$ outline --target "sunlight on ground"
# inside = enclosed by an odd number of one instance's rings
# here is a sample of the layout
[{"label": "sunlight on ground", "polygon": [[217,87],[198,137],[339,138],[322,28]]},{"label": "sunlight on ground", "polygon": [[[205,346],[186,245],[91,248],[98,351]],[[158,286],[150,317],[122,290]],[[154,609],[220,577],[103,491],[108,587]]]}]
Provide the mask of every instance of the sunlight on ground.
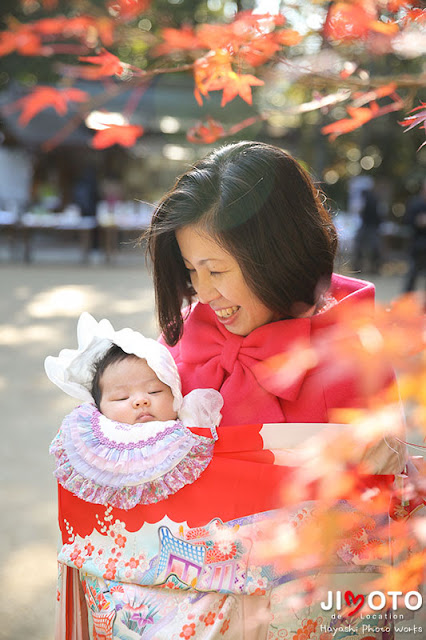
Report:
[{"label": "sunlight on ground", "polygon": [[118,300],[109,302],[109,307],[112,312],[123,314],[133,313],[137,314],[146,311],[152,311],[154,304],[154,295],[152,291],[142,291],[142,295],[141,299],[125,300]]},{"label": "sunlight on ground", "polygon": [[[0,575],[0,589],[2,593],[7,595],[9,606],[14,603],[18,610],[24,611],[26,607],[31,605],[37,597],[37,593],[46,588],[50,589],[56,580],[57,572],[56,550],[49,544],[38,543],[28,544],[23,548],[11,551]],[[40,567],[44,568],[40,572]]]},{"label": "sunlight on ground", "polygon": [[38,294],[27,306],[26,309],[29,315],[35,318],[48,318],[62,316],[75,316],[76,312],[81,312],[92,306],[94,302],[99,295],[92,287],[81,285],[77,286],[70,285],[66,286],[60,286]]},{"label": "sunlight on ground", "polygon": [[[21,345],[26,343],[41,342],[47,342],[55,338],[59,339],[59,333],[52,328],[46,325],[29,326],[23,327],[18,327],[11,325],[0,325],[0,345],[8,346]],[[1,377],[0,380],[0,389],[1,385]]]}]

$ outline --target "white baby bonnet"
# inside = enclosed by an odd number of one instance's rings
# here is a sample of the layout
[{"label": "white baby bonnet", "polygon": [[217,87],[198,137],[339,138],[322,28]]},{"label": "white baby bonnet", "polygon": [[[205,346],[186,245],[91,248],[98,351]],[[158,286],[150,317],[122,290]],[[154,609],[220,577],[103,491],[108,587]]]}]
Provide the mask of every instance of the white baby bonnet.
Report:
[{"label": "white baby bonnet", "polygon": [[192,391],[183,398],[180,377],[174,359],[166,347],[155,340],[145,337],[140,333],[129,328],[115,331],[111,323],[105,318],[98,322],[89,313],[83,312],[78,321],[77,329],[78,349],[62,349],[57,357],[49,356],[45,359],[45,371],[50,380],[69,395],[85,402],[94,402],[91,391],[95,363],[104,356],[110,347],[115,344],[129,354],[133,354],[146,360],[148,365],[156,374],[160,380],[171,388],[174,397],[173,409],[178,413],[178,417],[185,426],[214,427],[218,425],[221,419],[222,397],[218,391],[211,389],[199,389]]}]

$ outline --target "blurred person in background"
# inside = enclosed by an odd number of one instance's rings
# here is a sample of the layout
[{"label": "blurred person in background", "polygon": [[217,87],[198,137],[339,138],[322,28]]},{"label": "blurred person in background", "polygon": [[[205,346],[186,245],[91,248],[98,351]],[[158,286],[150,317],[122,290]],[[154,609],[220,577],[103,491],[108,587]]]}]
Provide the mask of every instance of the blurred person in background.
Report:
[{"label": "blurred person in background", "polygon": [[404,292],[410,292],[414,290],[418,276],[426,270],[426,179],[424,179],[421,186],[419,193],[408,202],[407,208],[404,221],[411,231],[411,237],[409,247],[409,268],[404,285]]},{"label": "blurred person in background", "polygon": [[374,187],[370,187],[362,192],[362,205],[359,213],[361,220],[361,224],[355,237],[353,263],[353,268],[357,271],[362,271],[363,267],[372,273],[377,273],[381,264],[379,226],[381,222],[381,217],[379,211],[379,202]]}]

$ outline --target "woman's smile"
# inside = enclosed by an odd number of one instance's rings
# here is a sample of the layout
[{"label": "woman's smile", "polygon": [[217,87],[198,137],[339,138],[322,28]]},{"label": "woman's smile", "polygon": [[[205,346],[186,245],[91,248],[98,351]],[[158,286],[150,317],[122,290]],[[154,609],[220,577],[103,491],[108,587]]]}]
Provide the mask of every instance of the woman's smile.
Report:
[{"label": "woman's smile", "polygon": [[179,229],[176,233],[176,237],[184,263],[187,269],[194,289],[200,302],[209,305],[214,312],[218,321],[232,333],[245,336],[258,327],[277,319],[276,314],[265,306],[248,286],[238,263],[234,257],[226,251],[210,236],[203,229],[194,225],[190,225]]},{"label": "woman's smile", "polygon": [[223,308],[218,310],[214,310],[216,314],[219,318],[224,320],[228,319],[232,316],[238,311],[240,307],[239,306],[235,306],[233,307]]}]

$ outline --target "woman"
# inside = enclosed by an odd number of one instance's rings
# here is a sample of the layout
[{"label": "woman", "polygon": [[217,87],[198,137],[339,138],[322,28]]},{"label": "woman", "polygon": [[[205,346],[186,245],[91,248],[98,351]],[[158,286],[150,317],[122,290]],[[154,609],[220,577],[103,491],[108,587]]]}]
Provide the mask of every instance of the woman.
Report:
[{"label": "woman", "polygon": [[[89,612],[89,626],[97,637],[136,639],[224,638],[237,639],[313,638],[331,640],[333,609],[322,610],[317,594],[312,603],[305,599],[306,591],[316,592],[309,564],[300,572],[297,567],[278,567],[265,556],[265,544],[277,522],[286,528],[285,542],[290,541],[289,522],[311,516],[314,496],[303,492],[290,513],[282,515],[280,487],[297,482],[299,477],[287,462],[279,466],[277,450],[288,456],[290,449],[329,422],[333,408],[365,406],[372,388],[342,359],[337,361],[324,344],[339,324],[339,318],[358,305],[373,305],[374,285],[332,274],[337,242],[335,228],[310,177],[291,156],[272,146],[256,142],[241,142],[217,150],[181,177],[157,207],[146,239],[153,264],[158,317],[163,337],[178,365],[184,394],[200,386],[218,389],[224,398],[223,417],[212,462],[199,479],[157,505],[139,505],[125,514],[112,509],[103,516],[60,489],[62,548],[58,558],[63,568],[58,599],[68,602],[61,611],[77,607],[78,568]],[[404,465],[398,450],[375,446],[369,458],[371,474],[398,473]],[[360,584],[340,568],[326,582],[328,589],[358,591]],[[312,355],[311,346],[319,347],[317,360],[296,357],[275,376],[276,362],[301,349]],[[389,382],[388,372],[375,368],[374,385],[380,389]],[[357,640],[367,635],[354,626],[338,635]],[[71,628],[64,617],[62,627]],[[190,306],[181,313],[184,301]],[[82,550],[90,549],[90,559]],[[382,632],[368,636],[381,638]]]},{"label": "woman", "polygon": [[[178,363],[185,393],[198,385],[215,387],[224,397],[223,425],[254,422],[326,422],[333,407],[357,406],[366,400],[361,380],[335,363],[333,376],[321,376],[322,367],[301,374],[288,390],[263,377],[257,364],[302,342],[309,343],[327,326],[335,324],[337,315],[354,304],[373,305],[374,289],[373,284],[332,274],[337,244],[336,231],[319,192],[304,169],[290,156],[278,148],[258,142],[241,142],[215,151],[178,180],[175,186],[158,206],[148,233],[148,248],[153,264],[158,317],[164,340]],[[196,296],[199,302],[181,314],[183,302],[191,304]],[[241,402],[241,398],[250,398],[250,402]]]}]

